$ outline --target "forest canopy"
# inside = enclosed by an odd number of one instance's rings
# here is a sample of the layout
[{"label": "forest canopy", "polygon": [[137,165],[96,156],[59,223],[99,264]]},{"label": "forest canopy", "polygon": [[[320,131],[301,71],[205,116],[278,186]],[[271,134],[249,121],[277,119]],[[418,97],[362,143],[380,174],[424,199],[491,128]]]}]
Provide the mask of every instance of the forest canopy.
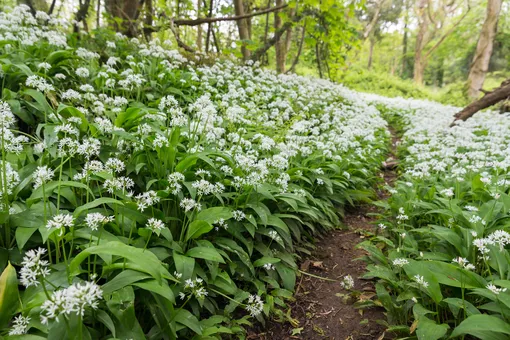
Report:
[{"label": "forest canopy", "polygon": [[75,33],[84,34],[103,29],[112,29],[128,36],[174,41],[181,49],[201,57],[239,59],[257,62],[280,73],[293,72],[304,75],[312,75],[341,82],[355,89],[394,96],[429,98],[453,104],[463,105],[482,95],[481,90],[491,90],[508,77],[510,38],[509,4],[499,0],[353,0],[348,1],[282,0],[76,0],[69,1],[52,0],[3,0],[1,6],[13,6],[20,3],[28,5],[33,12],[43,11],[71,21]]}]

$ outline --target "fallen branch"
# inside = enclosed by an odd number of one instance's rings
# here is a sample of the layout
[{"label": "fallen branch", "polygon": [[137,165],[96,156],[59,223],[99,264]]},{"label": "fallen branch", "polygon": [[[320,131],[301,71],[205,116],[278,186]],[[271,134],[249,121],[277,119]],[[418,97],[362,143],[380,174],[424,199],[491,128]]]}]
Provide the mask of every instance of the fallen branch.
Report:
[{"label": "fallen branch", "polygon": [[498,88],[486,93],[483,97],[470,104],[463,109],[455,115],[455,119],[450,126],[454,126],[456,120],[461,120],[465,121],[479,111],[491,106],[510,97],[510,79],[506,79]]},{"label": "fallen branch", "polygon": [[262,15],[268,13],[277,11],[284,8],[288,6],[288,4],[284,4],[282,5],[268,8],[259,11],[237,16],[221,17],[213,18],[215,17],[210,17],[194,19],[174,19],[173,21],[174,25],[181,26],[195,26],[200,25],[206,23],[211,23],[225,21],[235,21],[256,16]]}]

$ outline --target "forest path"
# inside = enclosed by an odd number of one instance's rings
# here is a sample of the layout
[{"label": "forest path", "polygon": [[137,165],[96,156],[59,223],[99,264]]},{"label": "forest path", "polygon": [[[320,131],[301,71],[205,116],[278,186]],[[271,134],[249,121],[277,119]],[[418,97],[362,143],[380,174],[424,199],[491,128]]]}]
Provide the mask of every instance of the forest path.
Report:
[{"label": "forest path", "polygon": [[[354,302],[370,299],[375,296],[375,289],[372,281],[360,279],[365,271],[365,262],[354,260],[361,257],[365,254],[363,250],[356,249],[356,245],[363,241],[366,235],[373,230],[375,219],[371,214],[378,211],[377,206],[367,204],[352,208],[346,211],[344,220],[345,230],[336,230],[324,235],[317,243],[315,252],[301,263],[300,269],[308,274],[302,274],[297,283],[295,297],[296,301],[290,304],[290,313],[296,324],[270,322],[265,329],[248,335],[248,339],[273,340],[295,339],[372,340],[385,338],[385,327],[377,322],[387,320],[382,309],[358,309],[354,307]],[[396,145],[398,141],[395,130],[390,127],[391,137],[391,147],[386,163],[393,163],[396,159]],[[394,170],[385,167],[380,174],[385,184],[392,186],[397,176]],[[350,294],[340,286],[340,281],[347,275],[351,275],[355,282],[353,290],[360,293]],[[385,199],[388,194],[381,186],[377,189],[378,199]]]}]

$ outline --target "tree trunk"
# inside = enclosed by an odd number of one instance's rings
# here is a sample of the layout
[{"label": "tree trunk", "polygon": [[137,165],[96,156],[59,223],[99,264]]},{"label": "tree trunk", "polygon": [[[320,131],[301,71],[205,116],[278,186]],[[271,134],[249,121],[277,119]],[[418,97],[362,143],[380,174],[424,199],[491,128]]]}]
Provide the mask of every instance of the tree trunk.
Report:
[{"label": "tree trunk", "polygon": [[[246,19],[238,19],[237,22],[239,37],[242,42],[241,51],[243,56],[243,60],[248,60],[250,57],[250,50],[246,46],[246,41],[249,40],[249,33]],[[235,12],[236,16],[241,16],[245,14],[243,0],[234,0],[234,4]]]},{"label": "tree trunk", "polygon": [[136,36],[138,32],[137,31],[135,23],[137,16],[138,18],[140,7],[140,0],[105,0],[105,7],[107,12],[114,18],[119,18],[123,20],[120,26],[114,20],[113,27],[116,31],[120,31],[130,37]]},{"label": "tree trunk", "polygon": [[375,37],[372,35],[369,40],[370,46],[369,51],[369,55],[367,67],[370,71],[372,65],[373,57],[373,51],[375,43]]},{"label": "tree trunk", "polygon": [[[277,73],[285,73],[285,47],[286,47],[284,39],[280,39],[275,43],[276,61],[276,69]],[[274,16],[274,26],[276,32],[282,27],[282,19],[280,15],[278,10]],[[276,7],[284,5],[284,0],[276,0]],[[288,28],[291,29],[291,27]]]},{"label": "tree trunk", "polygon": [[468,96],[471,100],[477,98],[483,85],[492,53],[494,40],[497,30],[498,20],[502,4],[502,0],[488,0],[487,7],[486,17],[481,30],[477,46],[470,69],[468,77]]},{"label": "tree trunk", "polygon": [[96,18],[96,29],[99,29],[100,27],[101,9],[101,0],[97,0]]},{"label": "tree trunk", "polygon": [[423,77],[425,66],[425,62],[423,56],[423,50],[426,43],[425,38],[427,31],[429,23],[429,19],[427,11],[427,0],[420,0],[418,7],[418,19],[419,23],[418,32],[416,38],[415,52],[414,63],[414,73],[413,71],[414,81],[419,85],[423,85]]},{"label": "tree trunk", "polygon": [[402,45],[403,45],[402,56],[402,62],[401,77],[405,77],[404,76],[407,72],[407,60],[408,38],[408,28],[409,16],[408,9],[409,11],[408,5],[408,1],[405,1],[404,6],[405,6],[404,11],[405,11],[404,16],[404,31]]},{"label": "tree trunk", "polygon": [[145,8],[144,29],[144,35],[147,41],[151,40],[151,34],[153,31],[152,27],[153,25],[153,21],[154,11],[153,4],[152,0],[145,0]]},{"label": "tree trunk", "polygon": [[[196,39],[197,50],[200,51],[202,50],[202,38],[203,32],[202,25],[198,25],[197,30],[197,41]],[[200,18],[201,16],[202,0],[197,0],[197,18]]]},{"label": "tree trunk", "polygon": [[299,61],[300,56],[302,52],[303,45],[306,31],[306,21],[303,26],[301,28],[302,32],[301,33],[301,38],[299,44],[297,53],[291,67],[290,68],[286,73],[293,72],[295,71],[295,67],[296,67]]},{"label": "tree trunk", "polygon": [[[488,92],[481,98],[465,107],[462,111],[458,112],[455,116],[455,120],[466,120],[472,116],[477,112],[493,105],[510,97],[510,79],[507,79],[497,88],[490,92]],[[450,125],[453,126],[455,122]]]},{"label": "tree trunk", "polygon": [[[212,26],[212,23],[208,23],[208,27],[206,41],[206,45],[205,52],[208,53],[209,51],[210,42]],[[210,0],[208,10],[208,16],[209,18],[212,17],[213,4],[213,0]]]},{"label": "tree trunk", "polygon": [[320,78],[323,78],[323,74],[322,70],[321,63],[320,51],[319,42],[316,42],[315,47],[315,51],[317,64]]}]

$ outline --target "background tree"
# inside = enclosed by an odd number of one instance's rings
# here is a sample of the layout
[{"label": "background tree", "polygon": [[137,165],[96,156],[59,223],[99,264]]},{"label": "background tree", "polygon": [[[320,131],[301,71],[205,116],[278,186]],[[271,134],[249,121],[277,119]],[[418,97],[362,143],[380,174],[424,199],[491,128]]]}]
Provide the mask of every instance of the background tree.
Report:
[{"label": "background tree", "polygon": [[468,96],[471,98],[477,98],[482,87],[489,67],[489,63],[492,55],[494,41],[497,30],[498,21],[502,5],[502,0],[487,0],[487,13],[481,30],[476,49],[470,69],[468,77]]}]

